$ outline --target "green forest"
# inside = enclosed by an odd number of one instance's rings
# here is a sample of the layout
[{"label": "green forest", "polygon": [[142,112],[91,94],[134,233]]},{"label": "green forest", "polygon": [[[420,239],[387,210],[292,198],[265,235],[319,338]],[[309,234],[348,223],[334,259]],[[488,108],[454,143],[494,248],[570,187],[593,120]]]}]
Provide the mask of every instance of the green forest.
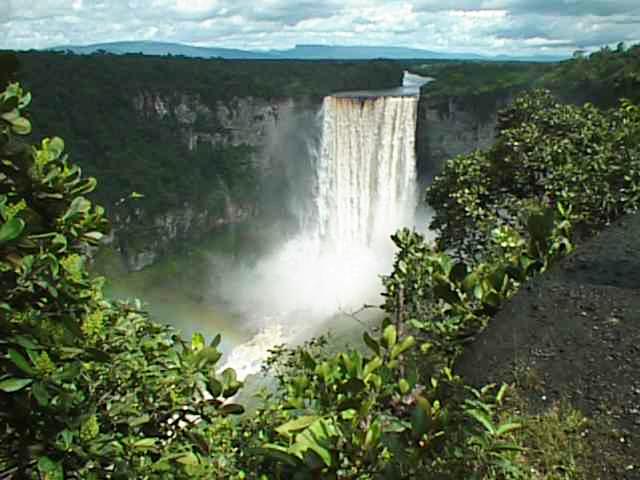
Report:
[{"label": "green forest", "polygon": [[422,75],[435,77],[437,81],[424,87],[422,94],[430,98],[453,96],[461,97],[471,104],[484,102],[488,105],[495,104],[495,99],[512,95],[527,89],[538,88],[549,89],[563,101],[579,104],[590,102],[602,108],[611,108],[616,106],[620,98],[627,98],[636,102],[640,99],[638,71],[640,67],[640,45],[626,46],[621,42],[616,49],[605,47],[589,55],[577,54],[575,58],[558,63],[492,62],[413,62],[407,66],[412,72]]},{"label": "green forest", "polygon": [[[135,202],[135,207],[143,207],[147,213],[161,212],[188,204],[207,207],[214,214],[224,209],[226,196],[241,205],[255,205],[260,194],[257,176],[265,174],[252,161],[250,146],[221,145],[213,147],[205,143],[191,151],[183,140],[181,127],[173,117],[165,121],[150,121],[134,109],[134,100],[142,91],[170,99],[187,95],[212,108],[219,102],[229,104],[234,98],[251,97],[270,100],[290,97],[318,99],[334,91],[393,87],[401,83],[402,69],[397,63],[385,61],[342,62],[208,60],[180,57],[99,54],[89,55],[32,51],[13,54],[5,51],[3,64],[16,70],[23,85],[36,96],[51,100],[35,104],[31,113],[38,118],[33,134],[38,141],[54,128],[76,152],[79,164],[86,173],[104,179],[92,197],[101,202],[111,211],[118,201],[133,191],[146,195]],[[197,118],[203,131],[227,133],[214,119],[201,116]]]},{"label": "green forest", "polygon": [[[104,179],[84,176],[75,161],[80,155],[59,137],[28,137],[32,129],[52,135],[36,109],[67,110],[55,90],[33,96],[17,83],[11,83],[0,96],[0,347],[0,477],[59,479],[360,479],[597,479],[593,464],[606,438],[592,434],[593,424],[568,404],[556,410],[532,412],[518,398],[518,386],[490,385],[480,389],[469,387],[456,373],[455,364],[468,339],[484,328],[495,314],[531,277],[541,274],[577,247],[579,241],[640,206],[640,107],[634,99],[619,100],[611,109],[563,104],[544,89],[524,93],[500,113],[495,146],[450,160],[425,193],[439,233],[435,245],[414,231],[402,230],[392,236],[397,248],[392,272],[382,280],[384,321],[363,334],[361,344],[337,353],[325,336],[298,347],[277,349],[263,369],[274,378],[274,388],[260,392],[258,407],[247,410],[232,399],[243,386],[232,369],[218,372],[220,336],[208,341],[199,333],[186,340],[171,328],[154,322],[137,301],[123,302],[105,299],[102,278],[92,276],[87,269],[92,249],[109,229],[104,209],[87,197]],[[637,48],[564,63],[551,72],[591,72],[611,63],[627,82],[637,81],[626,65],[636,60]],[[100,130],[102,116],[85,120],[85,128]],[[117,136],[107,139],[115,152],[124,147]],[[74,89],[67,89],[65,98],[73,104]]]}]

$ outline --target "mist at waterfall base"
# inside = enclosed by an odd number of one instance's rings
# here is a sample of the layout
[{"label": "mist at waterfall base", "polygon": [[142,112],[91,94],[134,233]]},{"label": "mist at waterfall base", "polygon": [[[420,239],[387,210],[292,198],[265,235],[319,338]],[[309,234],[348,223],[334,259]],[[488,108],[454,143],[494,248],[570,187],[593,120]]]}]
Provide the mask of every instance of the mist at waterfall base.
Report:
[{"label": "mist at waterfall base", "polygon": [[[298,160],[309,167],[311,175],[298,180],[310,190],[303,197],[312,201],[298,202],[299,230],[271,253],[252,264],[231,262],[225,257],[211,256],[212,270],[224,281],[215,283],[216,295],[223,299],[242,321],[242,329],[253,334],[249,341],[235,346],[228,352],[224,367],[230,366],[236,369],[240,378],[258,372],[270,349],[277,345],[294,344],[324,332],[328,327],[345,322],[357,326],[351,314],[366,305],[382,304],[380,276],[391,271],[394,249],[390,237],[399,227],[413,227],[416,204],[416,178],[415,133],[417,114],[417,92],[424,79],[405,76],[404,87],[384,92],[352,92],[326,97],[317,118],[319,135],[308,135],[308,159]],[[298,173],[306,170],[298,165]]]}]

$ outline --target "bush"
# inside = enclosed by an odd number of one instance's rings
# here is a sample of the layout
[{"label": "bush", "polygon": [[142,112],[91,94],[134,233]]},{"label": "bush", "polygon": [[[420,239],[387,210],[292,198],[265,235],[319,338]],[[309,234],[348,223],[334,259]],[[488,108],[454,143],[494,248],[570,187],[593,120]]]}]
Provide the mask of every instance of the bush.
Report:
[{"label": "bush", "polygon": [[241,387],[231,369],[217,375],[215,366],[221,355],[216,348],[219,338],[206,347],[202,336],[195,336],[189,345],[168,327],[155,324],[140,309],[140,305],[110,302],[102,296],[102,279],[88,276],[89,253],[108,228],[103,209],[83,197],[97,184],[93,178],[83,178],[79,168],[68,162],[61,138],[44,139],[39,147],[19,142],[16,137],[30,133],[30,121],[22,114],[31,98],[13,83],[0,97],[0,291],[0,415],[3,419],[0,435],[0,467],[13,478],[131,478],[153,474],[167,478],[210,478],[223,471],[223,478],[230,478],[233,468],[210,454],[229,447],[212,433],[226,425],[224,416],[243,411],[238,405],[221,403]]}]

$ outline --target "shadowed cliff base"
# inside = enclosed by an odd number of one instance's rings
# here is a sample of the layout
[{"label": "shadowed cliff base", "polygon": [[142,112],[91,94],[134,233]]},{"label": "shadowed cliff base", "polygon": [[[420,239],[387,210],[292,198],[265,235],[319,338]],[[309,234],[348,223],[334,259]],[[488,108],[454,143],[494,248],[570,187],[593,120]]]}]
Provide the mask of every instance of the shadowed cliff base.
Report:
[{"label": "shadowed cliff base", "polygon": [[592,478],[613,479],[640,479],[640,240],[640,214],[625,217],[577,249],[576,253],[562,261],[547,273],[530,281],[492,321],[489,327],[468,347],[458,363],[458,373],[470,383],[479,385],[492,382],[515,382],[523,389],[528,404],[533,411],[544,410],[564,399],[595,421],[589,435],[595,454],[592,460]]}]

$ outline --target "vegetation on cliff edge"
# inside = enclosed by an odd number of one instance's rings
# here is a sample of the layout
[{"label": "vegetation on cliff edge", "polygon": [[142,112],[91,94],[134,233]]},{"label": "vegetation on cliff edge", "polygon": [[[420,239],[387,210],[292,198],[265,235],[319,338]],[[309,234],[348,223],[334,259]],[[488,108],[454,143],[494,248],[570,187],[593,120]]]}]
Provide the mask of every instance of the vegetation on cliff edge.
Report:
[{"label": "vegetation on cliff edge", "polygon": [[[451,160],[428,192],[439,234],[438,245],[428,244],[421,235],[404,229],[392,236],[398,247],[393,272],[384,279],[386,320],[374,331],[363,334],[363,347],[330,354],[322,337],[296,349],[278,349],[264,368],[276,381],[273,390],[261,392],[262,406],[250,415],[230,399],[242,386],[231,369],[217,371],[219,336],[208,343],[200,334],[185,342],[175,330],[154,323],[135,303],[110,302],[102,295],[102,279],[89,277],[86,267],[91,249],[108,229],[103,210],[85,197],[96,185],[66,158],[64,141],[55,137],[30,146],[20,139],[32,129],[24,113],[31,97],[14,83],[0,97],[0,338],[0,471],[8,478],[226,478],[294,479],[473,478],[482,479],[583,478],[582,418],[573,413],[551,413],[550,419],[565,418],[557,430],[531,428],[537,420],[508,407],[508,386],[467,387],[452,370],[457,353],[524,282],[573,249],[576,233],[589,232],[638,207],[640,187],[640,108],[629,101],[609,112],[559,105],[543,91],[523,97],[501,115],[499,140],[493,149]],[[543,437],[579,454],[548,462],[541,444]]]}]

